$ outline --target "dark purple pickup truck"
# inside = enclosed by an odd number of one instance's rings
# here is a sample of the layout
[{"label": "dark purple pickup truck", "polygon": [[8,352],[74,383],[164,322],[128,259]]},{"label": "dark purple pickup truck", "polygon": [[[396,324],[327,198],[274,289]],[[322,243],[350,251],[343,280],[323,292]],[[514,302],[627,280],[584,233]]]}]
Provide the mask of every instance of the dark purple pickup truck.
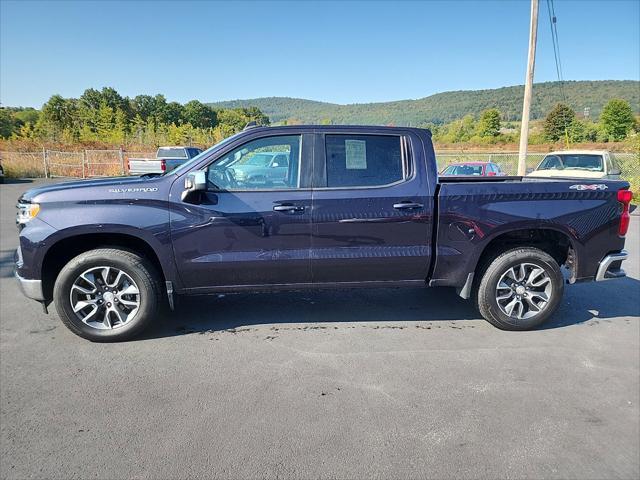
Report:
[{"label": "dark purple pickup truck", "polygon": [[[314,288],[427,286],[456,288],[462,298],[473,300],[483,317],[501,329],[524,330],[539,326],[558,308],[565,283],[624,277],[621,265],[628,254],[623,250],[631,197],[627,181],[501,177],[438,177],[430,132],[424,129],[341,126],[250,127],[218,144],[164,176],[115,178],[65,183],[31,189],[19,199],[20,248],[17,253],[17,277],[26,296],[48,305],[53,300],[63,322],[76,334],[94,341],[122,340],[134,336],[154,321],[163,303],[173,308],[176,295]],[[236,178],[236,172],[262,152],[280,152],[288,173],[276,182]]]}]

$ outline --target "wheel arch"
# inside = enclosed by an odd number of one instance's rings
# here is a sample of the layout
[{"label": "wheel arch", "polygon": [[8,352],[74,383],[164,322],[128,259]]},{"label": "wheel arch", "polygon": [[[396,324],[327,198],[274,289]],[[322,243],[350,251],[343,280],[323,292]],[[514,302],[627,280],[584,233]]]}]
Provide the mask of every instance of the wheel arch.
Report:
[{"label": "wheel arch", "polygon": [[99,248],[117,248],[141,255],[152,263],[162,277],[163,284],[168,275],[158,254],[148,241],[140,237],[128,233],[100,232],[98,233],[84,233],[67,236],[58,240],[49,247],[42,260],[41,274],[44,298],[49,300],[52,298],[54,285],[60,271],[73,258],[82,253]]},{"label": "wheel arch", "polygon": [[564,265],[570,270],[570,280],[572,284],[576,277],[578,256],[575,241],[568,233],[560,229],[548,226],[543,228],[520,228],[501,232],[488,240],[478,255],[474,268],[476,281],[480,280],[483,271],[491,260],[503,252],[512,248],[523,247],[532,247],[541,249],[553,257],[560,266]]}]

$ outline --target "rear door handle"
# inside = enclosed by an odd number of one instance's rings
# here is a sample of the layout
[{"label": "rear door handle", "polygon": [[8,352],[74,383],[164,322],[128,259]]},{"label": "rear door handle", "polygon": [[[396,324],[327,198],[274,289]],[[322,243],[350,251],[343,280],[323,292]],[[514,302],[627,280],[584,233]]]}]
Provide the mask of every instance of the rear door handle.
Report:
[{"label": "rear door handle", "polygon": [[393,205],[393,208],[398,209],[420,209],[424,207],[424,205],[419,203],[411,202],[400,202],[402,203],[397,203]]},{"label": "rear door handle", "polygon": [[288,204],[281,204],[279,205],[275,205],[273,208],[274,211],[281,212],[301,212],[305,210],[304,206]]}]

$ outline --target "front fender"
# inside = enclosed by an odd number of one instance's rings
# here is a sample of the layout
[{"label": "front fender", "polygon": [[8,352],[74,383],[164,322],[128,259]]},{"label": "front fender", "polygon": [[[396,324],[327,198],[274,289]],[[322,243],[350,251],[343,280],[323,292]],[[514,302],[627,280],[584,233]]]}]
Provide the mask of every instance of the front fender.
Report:
[{"label": "front fender", "polygon": [[165,279],[176,283],[177,288],[181,287],[172,251],[168,227],[163,231],[150,231],[129,225],[117,224],[92,224],[70,227],[59,230],[55,230],[43,222],[34,229],[25,229],[20,236],[20,244],[22,264],[18,269],[18,273],[24,278],[33,279],[42,279],[42,268],[49,253],[61,243],[76,239],[79,244],[87,243],[88,249],[96,247],[103,241],[105,245],[112,243],[114,238],[118,238],[118,244],[126,246],[127,238],[131,238],[132,248],[136,242],[144,242],[155,254]]}]

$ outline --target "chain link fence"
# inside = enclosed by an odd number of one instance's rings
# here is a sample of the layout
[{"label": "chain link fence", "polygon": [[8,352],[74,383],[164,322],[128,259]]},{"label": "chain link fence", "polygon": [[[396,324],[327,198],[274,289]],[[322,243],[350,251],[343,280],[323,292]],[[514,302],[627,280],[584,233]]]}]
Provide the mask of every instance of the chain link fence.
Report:
[{"label": "chain link fence", "polygon": [[[519,156],[517,152],[513,153],[468,152],[444,152],[436,154],[438,169],[440,172],[449,164],[461,162],[492,162],[498,164],[506,175],[517,175],[518,163]],[[526,159],[527,171],[535,169],[544,157],[545,153],[528,153]]]},{"label": "chain link fence", "polygon": [[611,154],[621,170],[621,178],[627,180],[631,185],[631,189],[634,193],[635,198],[634,202],[638,202],[640,198],[640,152],[635,153],[613,153]]},{"label": "chain link fence", "polygon": [[[156,152],[131,152],[120,149],[108,150],[88,150],[69,152],[43,149],[39,152],[0,152],[1,160],[7,176],[14,177],[60,177],[83,178],[123,175],[128,171],[127,163],[129,158],[153,158]],[[438,171],[442,171],[450,163],[477,161],[489,161],[498,164],[507,175],[517,175],[518,152],[462,152],[442,151],[437,154]],[[640,195],[640,153],[612,153],[621,170],[621,177],[630,182],[636,195]],[[527,171],[534,170],[546,154],[543,153],[529,153],[526,159]]]},{"label": "chain link fence", "polygon": [[11,177],[87,178],[125,175],[128,170],[127,163],[129,158],[155,158],[155,152],[129,152],[121,149],[105,150],[63,151],[44,149],[38,152],[20,152],[0,151],[0,158],[6,175]]},{"label": "chain link fence", "polygon": [[51,178],[62,177],[73,177],[86,178],[82,152],[67,152],[52,150],[45,150],[45,165],[47,170],[46,175]]},{"label": "chain link fence", "polygon": [[125,166],[124,154],[122,150],[84,150],[85,175],[86,177],[109,176],[124,175],[126,171]]}]

